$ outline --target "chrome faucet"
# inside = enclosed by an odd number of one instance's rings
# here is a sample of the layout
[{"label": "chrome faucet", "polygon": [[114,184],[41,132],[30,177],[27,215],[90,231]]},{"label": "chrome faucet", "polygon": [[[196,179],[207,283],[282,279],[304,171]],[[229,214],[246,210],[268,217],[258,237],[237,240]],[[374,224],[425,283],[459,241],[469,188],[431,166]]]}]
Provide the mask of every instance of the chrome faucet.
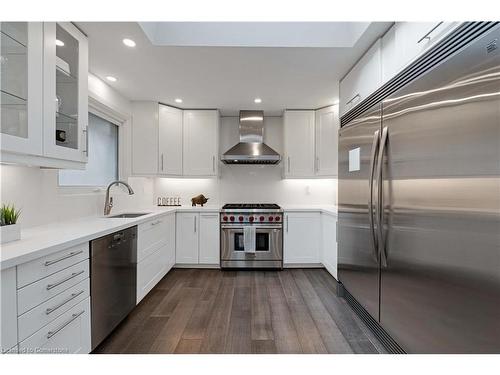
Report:
[{"label": "chrome faucet", "polygon": [[129,195],[135,194],[134,193],[134,192],[130,185],[123,181],[118,180],[110,183],[107,188],[106,193],[104,211],[104,215],[109,215],[113,206],[113,198],[109,196],[109,193],[110,189],[113,185],[117,185],[121,184],[127,187]]}]

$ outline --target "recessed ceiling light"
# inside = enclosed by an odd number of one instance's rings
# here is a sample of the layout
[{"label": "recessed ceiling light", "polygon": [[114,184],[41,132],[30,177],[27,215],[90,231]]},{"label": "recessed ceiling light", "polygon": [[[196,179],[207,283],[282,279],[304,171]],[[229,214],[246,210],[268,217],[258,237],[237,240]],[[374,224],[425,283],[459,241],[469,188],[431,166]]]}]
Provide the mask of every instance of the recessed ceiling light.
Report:
[{"label": "recessed ceiling light", "polygon": [[184,101],[182,100],[183,99],[177,98],[175,100],[176,103],[181,103]]},{"label": "recessed ceiling light", "polygon": [[117,80],[118,79],[112,76],[107,76],[106,79],[111,82],[116,82]]},{"label": "recessed ceiling light", "polygon": [[258,104],[262,102],[263,101],[259,98],[255,98],[254,100],[255,101],[253,102]]},{"label": "recessed ceiling light", "polygon": [[64,42],[58,39],[57,38],[55,42],[56,46],[64,46],[65,44]]},{"label": "recessed ceiling light", "polygon": [[123,44],[124,44],[129,47],[135,47],[136,45],[135,41],[134,41],[130,39],[127,38],[123,39]]}]

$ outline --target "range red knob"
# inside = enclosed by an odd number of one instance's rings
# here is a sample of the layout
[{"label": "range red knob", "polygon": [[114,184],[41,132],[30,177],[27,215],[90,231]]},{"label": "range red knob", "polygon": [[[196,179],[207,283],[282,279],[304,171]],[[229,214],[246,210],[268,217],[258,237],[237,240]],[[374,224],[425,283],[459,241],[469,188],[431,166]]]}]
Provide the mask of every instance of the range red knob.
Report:
[{"label": "range red knob", "polygon": [[226,216],[224,216],[223,219],[223,221],[228,221],[228,217]]},{"label": "range red knob", "polygon": [[265,217],[264,219],[264,216],[260,216],[259,219],[261,222],[264,221]]},{"label": "range red knob", "polygon": [[235,220],[234,216],[230,216],[230,221],[234,221]]},{"label": "range red knob", "polygon": [[280,221],[280,216],[276,216],[275,219],[276,221]]},{"label": "range red knob", "polygon": [[244,218],[242,217],[244,216],[239,216],[239,218],[238,218],[240,222],[242,222]]},{"label": "range red knob", "polygon": [[249,219],[250,222],[253,222],[254,221],[254,217],[250,216]]},{"label": "range red knob", "polygon": [[271,222],[272,222],[274,218],[271,216],[270,216],[268,220]]}]

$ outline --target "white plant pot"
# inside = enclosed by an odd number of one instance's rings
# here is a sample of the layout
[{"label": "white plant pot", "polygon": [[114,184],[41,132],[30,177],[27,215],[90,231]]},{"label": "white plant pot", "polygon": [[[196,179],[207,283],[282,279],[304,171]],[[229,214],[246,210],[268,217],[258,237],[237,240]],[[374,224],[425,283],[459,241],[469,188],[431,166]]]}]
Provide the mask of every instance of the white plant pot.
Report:
[{"label": "white plant pot", "polygon": [[15,241],[20,239],[21,237],[21,225],[19,224],[12,224],[14,225],[10,225],[0,226],[0,243],[5,243]]}]

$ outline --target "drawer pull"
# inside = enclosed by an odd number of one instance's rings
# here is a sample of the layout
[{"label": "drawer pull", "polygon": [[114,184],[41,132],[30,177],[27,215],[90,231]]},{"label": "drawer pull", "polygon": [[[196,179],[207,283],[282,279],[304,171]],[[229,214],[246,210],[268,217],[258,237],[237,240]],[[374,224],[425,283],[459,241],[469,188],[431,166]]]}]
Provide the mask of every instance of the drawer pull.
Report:
[{"label": "drawer pull", "polygon": [[47,334],[47,339],[49,339],[55,335],[71,323],[85,312],[85,310],[83,310],[78,313],[72,314],[71,318],[66,322],[53,331],[49,331]]},{"label": "drawer pull", "polygon": [[83,269],[82,271],[76,272],[74,272],[69,276],[53,284],[48,284],[46,288],[48,290],[50,290],[64,283],[65,282],[70,280],[75,277],[84,273],[85,272]]},{"label": "drawer pull", "polygon": [[45,266],[49,266],[59,262],[63,260],[67,259],[76,255],[83,253],[83,250],[78,251],[72,252],[60,258],[54,260],[48,261],[45,262]]},{"label": "drawer pull", "polygon": [[54,311],[58,309],[75,298],[85,292],[82,290],[76,293],[72,293],[69,298],[68,298],[59,304],[53,307],[49,308],[46,309],[46,315],[48,315],[52,313]]},{"label": "drawer pull", "polygon": [[157,221],[151,223],[152,226],[154,226],[161,223],[161,220],[157,220]]}]

